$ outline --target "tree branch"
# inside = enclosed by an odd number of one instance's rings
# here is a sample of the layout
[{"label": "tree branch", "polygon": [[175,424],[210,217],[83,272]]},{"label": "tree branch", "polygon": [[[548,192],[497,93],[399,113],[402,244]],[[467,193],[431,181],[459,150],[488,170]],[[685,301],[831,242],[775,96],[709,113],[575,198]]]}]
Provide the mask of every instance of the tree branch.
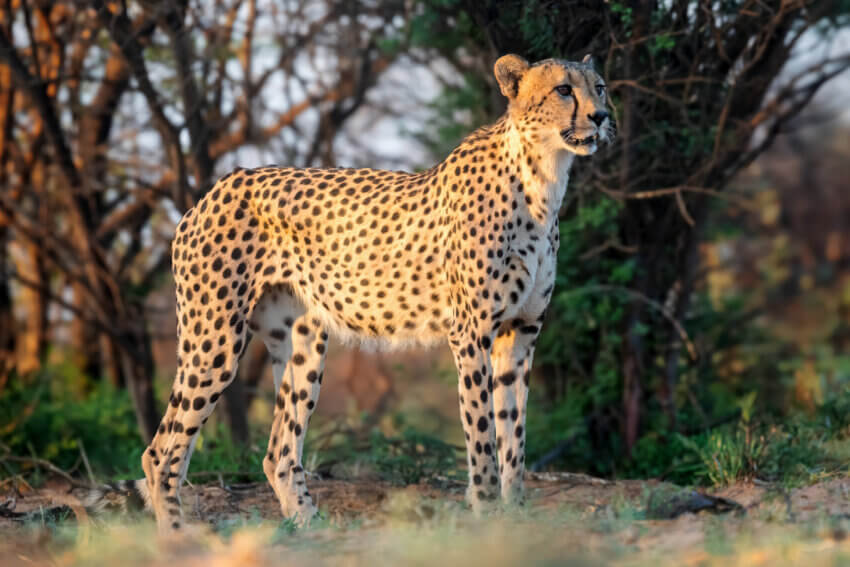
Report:
[{"label": "tree branch", "polygon": [[150,80],[144,57],[144,49],[138,40],[130,20],[124,12],[112,13],[103,0],[90,0],[91,5],[96,10],[100,23],[108,29],[112,38],[125,58],[148,105],[156,128],[159,132],[176,175],[172,199],[179,210],[186,210],[192,206],[192,192],[188,183],[186,162],[181,149],[178,131],[165,114],[159,95]]},{"label": "tree branch", "polygon": [[[4,31],[0,30],[0,59],[6,63],[19,84],[27,93],[43,120],[46,134],[54,150],[58,164],[72,187],[77,188],[81,187],[82,183],[70,149],[51,101],[43,83],[31,75],[27,68],[18,56],[17,52]],[[90,216],[85,215],[90,225]]]}]

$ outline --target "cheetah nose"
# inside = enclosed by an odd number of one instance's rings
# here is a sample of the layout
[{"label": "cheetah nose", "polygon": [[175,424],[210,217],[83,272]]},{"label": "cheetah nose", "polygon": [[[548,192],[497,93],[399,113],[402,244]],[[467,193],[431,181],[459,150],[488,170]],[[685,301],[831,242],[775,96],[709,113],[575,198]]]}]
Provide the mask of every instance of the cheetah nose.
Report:
[{"label": "cheetah nose", "polygon": [[588,115],[588,118],[592,121],[598,126],[601,126],[601,124],[610,114],[606,111],[600,110]]}]

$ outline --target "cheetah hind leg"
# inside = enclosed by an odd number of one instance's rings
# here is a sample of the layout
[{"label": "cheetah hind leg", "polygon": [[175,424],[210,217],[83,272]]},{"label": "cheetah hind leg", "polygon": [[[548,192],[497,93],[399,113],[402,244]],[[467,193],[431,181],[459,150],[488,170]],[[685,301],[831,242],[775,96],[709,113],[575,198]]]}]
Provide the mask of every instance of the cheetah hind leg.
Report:
[{"label": "cheetah hind leg", "polygon": [[146,478],[146,492],[155,515],[160,533],[166,534],[180,528],[184,521],[179,491],[187,472],[190,458],[201,427],[206,421],[224,390],[232,381],[247,338],[244,324],[237,316],[232,327],[225,327],[219,335],[221,340],[214,343],[205,336],[196,336],[193,325],[178,325],[178,341],[181,346],[178,358],[178,370],[165,414],[154,438],[142,457],[142,465]]},{"label": "cheetah hind leg", "polygon": [[294,519],[299,525],[307,525],[317,511],[308,492],[302,463],[303,443],[309,421],[318,401],[328,335],[315,317],[310,316],[297,299],[284,289],[278,289],[263,298],[251,326],[263,339],[271,355],[276,391],[275,412],[266,456],[263,463],[264,471],[280,503],[283,516]]}]

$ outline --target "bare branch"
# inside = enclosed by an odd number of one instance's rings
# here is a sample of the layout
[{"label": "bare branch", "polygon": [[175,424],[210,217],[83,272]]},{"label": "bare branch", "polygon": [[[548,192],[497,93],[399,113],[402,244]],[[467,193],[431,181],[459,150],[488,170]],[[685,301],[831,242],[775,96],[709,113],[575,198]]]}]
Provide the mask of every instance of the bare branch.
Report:
[{"label": "bare branch", "polygon": [[159,95],[150,80],[143,54],[143,48],[137,39],[137,35],[127,15],[123,12],[113,14],[102,0],[91,0],[91,4],[96,11],[101,24],[108,29],[113,40],[119,47],[131,70],[153,116],[154,122],[170,157],[171,164],[176,174],[173,199],[178,208],[188,209],[192,204],[191,191],[188,183],[186,163],[181,149],[178,131],[165,114]]},{"label": "bare branch", "polygon": [[19,85],[24,88],[41,116],[44,123],[47,136],[56,154],[57,161],[72,187],[82,187],[81,178],[76,168],[72,154],[51,101],[43,83],[31,75],[27,68],[18,56],[17,52],[4,31],[0,30],[0,59],[9,66]]}]

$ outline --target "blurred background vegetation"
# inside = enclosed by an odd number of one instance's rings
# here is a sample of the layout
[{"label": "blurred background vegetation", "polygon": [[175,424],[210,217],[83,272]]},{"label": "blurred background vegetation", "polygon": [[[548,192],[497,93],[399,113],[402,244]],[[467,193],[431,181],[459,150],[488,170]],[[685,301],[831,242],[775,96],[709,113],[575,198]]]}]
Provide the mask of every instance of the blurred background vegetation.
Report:
[{"label": "blurred background vegetation", "polygon": [[[728,482],[743,478],[795,482],[846,472],[850,452],[850,219],[850,121],[846,93],[850,83],[850,3],[845,0],[598,1],[326,0],[63,1],[12,0],[0,7],[0,480],[35,483],[52,474],[69,474],[78,482],[109,476],[138,476],[141,451],[157,424],[174,371],[174,318],[168,247],[177,220],[234,165],[363,166],[416,170],[441,159],[467,132],[500,116],[505,104],[492,79],[491,66],[500,54],[578,59],[590,52],[608,84],[620,134],[614,146],[576,164],[562,212],[558,283],[536,357],[529,421],[529,464],[536,469],[565,469],[612,477],[659,477],[687,484]],[[306,467],[330,475],[373,474],[406,482],[458,473],[455,378],[448,352],[362,353],[337,347],[328,362],[327,380],[308,440]],[[267,354],[257,340],[199,443],[190,475],[262,478],[260,463],[273,400]]]}]

